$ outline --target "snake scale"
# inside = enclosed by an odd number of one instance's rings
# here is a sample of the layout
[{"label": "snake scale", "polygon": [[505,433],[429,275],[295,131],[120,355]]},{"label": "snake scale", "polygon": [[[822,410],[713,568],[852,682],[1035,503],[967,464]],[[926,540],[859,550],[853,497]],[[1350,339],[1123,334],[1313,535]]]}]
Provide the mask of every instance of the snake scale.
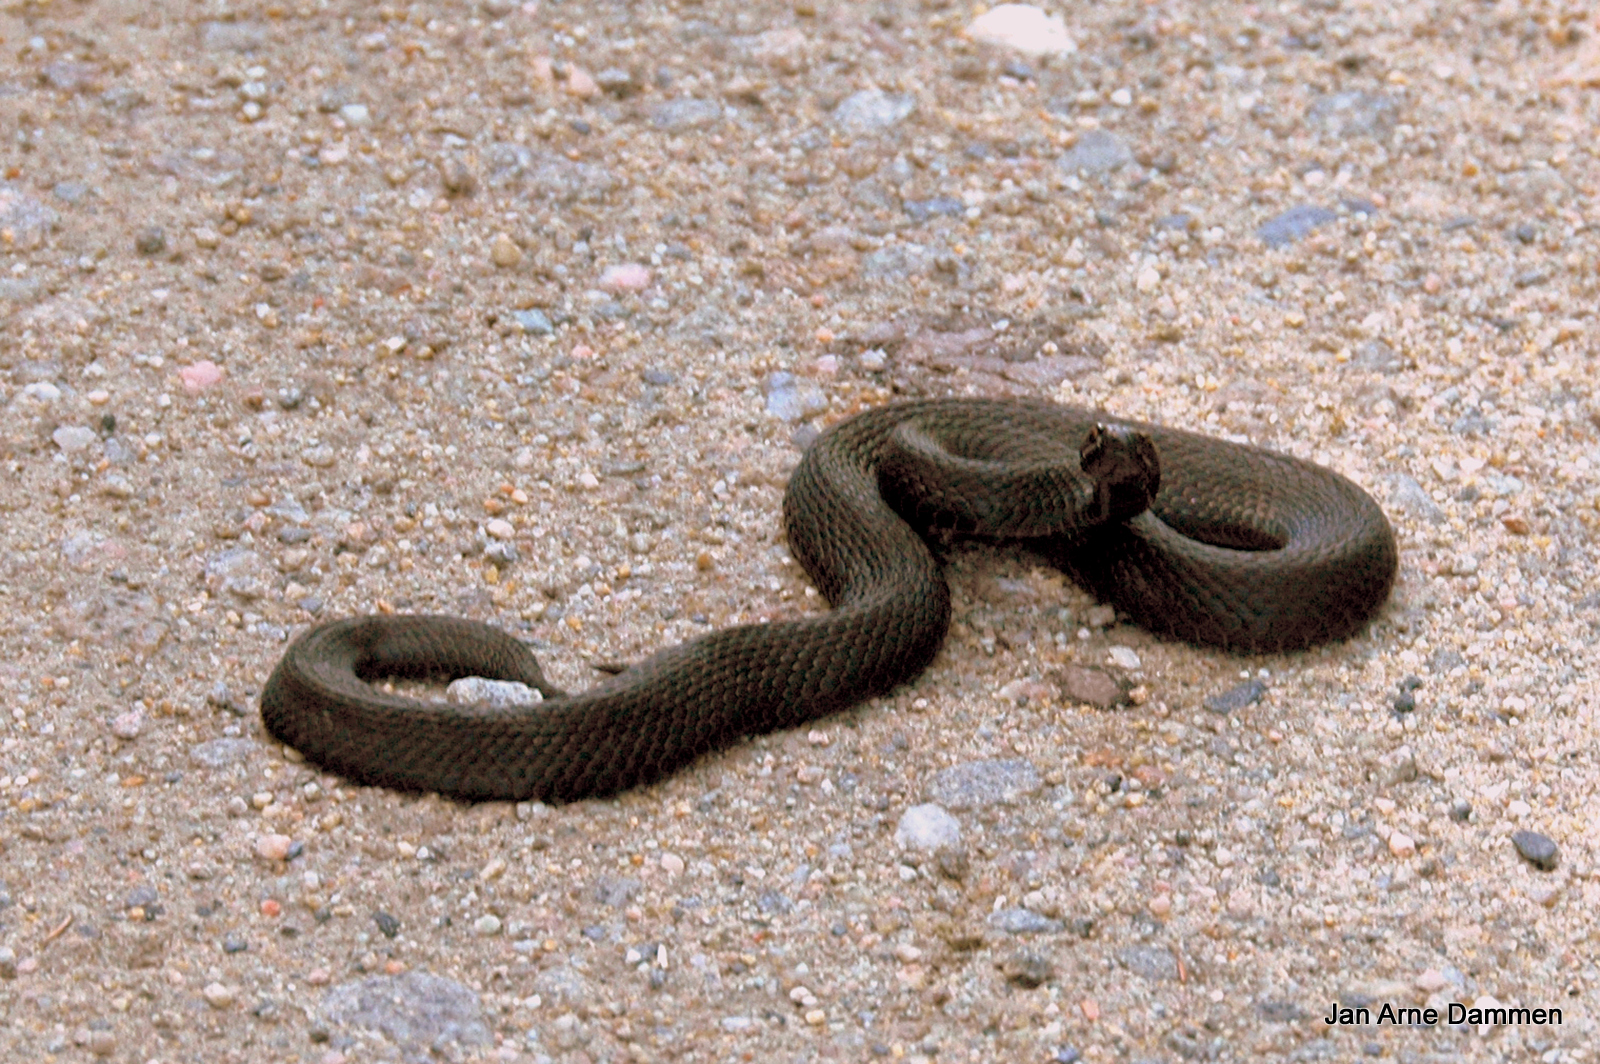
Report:
[{"label": "snake scale", "polygon": [[[1387,599],[1398,567],[1394,532],[1376,503],[1350,481],[1317,465],[1266,450],[1041,401],[949,399],[917,401],[872,409],[831,427],[808,449],[792,475],[782,507],[789,549],[833,608],[822,615],[725,629],[661,651],[582,693],[567,695],[548,685],[531,650],[501,629],[461,618],[411,615],[354,617],[318,625],[292,642],[261,693],[261,711],[267,732],[324,768],[362,784],[435,791],[465,800],[577,800],[647,784],[742,736],[793,727],[889,691],[917,676],[936,657],[950,621],[950,593],[937,558],[923,536],[931,531],[1022,541],[1091,592],[1154,633],[1250,654],[1292,650],[1354,634]],[[540,688],[547,701],[517,710],[435,704],[379,691],[368,681],[383,676],[497,677]]]}]

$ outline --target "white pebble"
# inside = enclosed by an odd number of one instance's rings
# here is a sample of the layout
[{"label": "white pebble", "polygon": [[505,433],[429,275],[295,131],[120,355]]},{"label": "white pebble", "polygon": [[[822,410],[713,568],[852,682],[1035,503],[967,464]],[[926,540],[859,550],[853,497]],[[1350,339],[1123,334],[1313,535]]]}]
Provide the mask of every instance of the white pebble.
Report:
[{"label": "white pebble", "polygon": [[500,918],[491,914],[487,914],[478,918],[474,924],[474,930],[479,936],[490,937],[500,933],[502,926]]},{"label": "white pebble", "polygon": [[219,982],[213,982],[208,984],[203,988],[202,993],[206,1001],[214,1008],[221,1009],[230,1006],[236,998],[236,990]]},{"label": "white pebble", "polygon": [[910,807],[901,817],[896,830],[895,841],[901,848],[931,851],[959,844],[961,831],[959,822],[941,806],[930,803]]},{"label": "white pebble", "polygon": [[1130,670],[1140,669],[1142,663],[1140,657],[1132,648],[1121,646],[1113,646],[1108,649],[1108,657],[1111,663],[1123,669]]},{"label": "white pebble", "polygon": [[614,294],[625,292],[636,292],[647,288],[651,283],[652,275],[649,269],[639,264],[629,263],[608,267],[602,274],[598,284],[601,289]]},{"label": "white pebble", "polygon": [[485,705],[501,710],[538,704],[543,701],[543,695],[538,690],[520,682],[496,680],[479,677],[464,677],[451,682],[446,689],[446,701],[458,705]]},{"label": "white pebble", "polygon": [[51,435],[52,440],[62,451],[70,453],[84,450],[96,440],[96,433],[91,429],[80,426],[63,426],[55,429]]},{"label": "white pebble", "polygon": [[1061,18],[1049,15],[1037,6],[1026,4],[1000,4],[975,19],[967,28],[967,34],[974,40],[1012,49],[1028,55],[1067,54],[1076,51],[1076,46]]},{"label": "white pebble", "polygon": [[132,710],[119,715],[112,721],[111,729],[115,737],[126,740],[136,739],[142,731],[143,715],[139,710]]}]

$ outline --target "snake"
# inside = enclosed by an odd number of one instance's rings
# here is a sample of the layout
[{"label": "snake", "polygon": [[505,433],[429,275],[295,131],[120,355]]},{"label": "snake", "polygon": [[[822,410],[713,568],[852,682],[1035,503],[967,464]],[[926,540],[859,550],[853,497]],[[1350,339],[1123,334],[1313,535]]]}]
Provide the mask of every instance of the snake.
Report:
[{"label": "snake", "polygon": [[[951,624],[951,595],[939,554],[956,541],[1019,543],[1131,621],[1162,637],[1239,654],[1282,653],[1349,638],[1387,601],[1399,567],[1395,535],[1379,505],[1353,482],[1323,466],[1267,449],[1036,399],[918,399],[867,409],[822,431],[795,465],[782,504],[788,549],[831,608],[825,612],[721,629],[657,652],[578,694],[549,685],[531,648],[507,631],[463,617],[390,613],[342,618],[315,625],[291,642],[261,692],[264,730],[315,764],[356,784],[437,793],[457,799],[564,802],[606,796],[660,780],[706,754],[753,735],[796,727],[907,685],[933,663]],[[545,700],[517,708],[431,702],[375,687],[381,677],[454,679],[467,675],[526,683]]]}]

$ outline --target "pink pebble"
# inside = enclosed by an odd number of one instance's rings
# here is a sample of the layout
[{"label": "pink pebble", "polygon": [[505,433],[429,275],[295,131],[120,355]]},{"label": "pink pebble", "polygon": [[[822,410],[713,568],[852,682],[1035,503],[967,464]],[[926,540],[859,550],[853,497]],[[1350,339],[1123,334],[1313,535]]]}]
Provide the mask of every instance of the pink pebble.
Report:
[{"label": "pink pebble", "polygon": [[179,375],[186,391],[191,394],[198,394],[219,382],[223,377],[223,369],[210,360],[204,360],[182,368]]},{"label": "pink pebble", "polygon": [[580,68],[572,67],[568,73],[566,84],[566,91],[573,96],[586,99],[597,95],[600,90],[598,85],[594,78]]},{"label": "pink pebble", "polygon": [[612,293],[641,291],[649,286],[652,280],[652,275],[649,269],[633,262],[609,267],[602,273],[599,284],[602,289]]},{"label": "pink pebble", "polygon": [[289,855],[293,840],[286,836],[278,834],[265,834],[258,837],[255,844],[255,851],[258,857],[269,860],[285,860]]}]

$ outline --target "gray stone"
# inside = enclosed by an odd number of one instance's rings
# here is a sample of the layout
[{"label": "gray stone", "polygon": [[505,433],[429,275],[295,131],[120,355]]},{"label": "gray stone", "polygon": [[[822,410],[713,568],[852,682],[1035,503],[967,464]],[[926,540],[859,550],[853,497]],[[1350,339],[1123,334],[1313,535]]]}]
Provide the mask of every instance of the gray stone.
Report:
[{"label": "gray stone", "polygon": [[533,980],[532,988],[550,1004],[574,1007],[584,1005],[593,998],[593,990],[588,979],[575,970],[567,963],[541,971]]},{"label": "gray stone", "polygon": [[256,51],[268,42],[269,35],[266,27],[262,23],[247,21],[219,21],[205,22],[201,29],[201,47],[209,51],[231,51],[244,53]]},{"label": "gray stone", "polygon": [[1237,685],[1222,693],[1204,698],[1203,705],[1206,710],[1222,715],[1226,715],[1244,708],[1258,701],[1268,688],[1267,684],[1258,679],[1252,679]]},{"label": "gray stone", "polygon": [[958,197],[944,196],[919,201],[909,200],[904,202],[902,207],[906,214],[915,222],[922,222],[939,215],[960,216],[965,212],[965,204]]},{"label": "gray stone", "polygon": [[873,134],[891,128],[910,116],[916,109],[916,98],[908,94],[891,94],[875,89],[855,92],[838,104],[833,113],[833,120],[843,132],[855,135]]},{"label": "gray stone", "polygon": [[221,768],[246,760],[256,748],[257,743],[253,740],[242,738],[220,738],[198,744],[190,749],[189,754],[190,760],[199,765],[212,768]]},{"label": "gray stone", "polygon": [[494,1042],[484,1017],[479,995],[460,982],[419,971],[409,971],[396,976],[374,976],[332,988],[325,997],[320,1010],[323,1023],[329,1027],[358,1027],[379,1033],[396,1046],[406,1064],[422,1064],[440,1057],[450,1059],[461,1051],[491,1046]]},{"label": "gray stone", "polygon": [[1386,95],[1361,91],[1345,91],[1322,95],[1313,101],[1307,109],[1307,125],[1316,127],[1336,138],[1343,139],[1356,136],[1385,137],[1394,127],[1398,111],[1396,100]]},{"label": "gray stone", "polygon": [[638,879],[630,877],[616,877],[607,875],[599,878],[595,887],[595,897],[601,904],[615,908],[620,908],[634,899],[642,889],[642,884]]},{"label": "gray stone", "polygon": [[213,595],[227,592],[248,601],[261,598],[269,590],[274,571],[259,553],[243,548],[232,548],[220,552],[207,559],[204,572],[206,585]]},{"label": "gray stone", "polygon": [[1110,173],[1134,162],[1134,154],[1124,141],[1110,133],[1096,128],[1084,132],[1075,145],[1061,156],[1059,164],[1069,172],[1079,172],[1097,175]]},{"label": "gray stone", "polygon": [[1336,212],[1324,207],[1302,204],[1290,208],[1262,224],[1257,231],[1258,238],[1269,247],[1278,248],[1297,242],[1319,227],[1338,218]]},{"label": "gray stone", "polygon": [[489,186],[521,185],[529,192],[559,203],[600,200],[615,184],[615,180],[605,168],[595,164],[571,160],[556,152],[545,149],[536,150],[514,142],[498,142],[491,144],[486,154]]},{"label": "gray stone", "polygon": [[1172,981],[1179,977],[1179,965],[1169,948],[1156,946],[1134,946],[1123,949],[1116,954],[1118,961],[1134,974],[1149,981]]},{"label": "gray stone", "polygon": [[1555,842],[1543,834],[1529,830],[1517,830],[1511,837],[1512,842],[1523,859],[1540,871],[1553,871],[1557,866],[1559,858],[1558,848]]},{"label": "gray stone", "polygon": [[81,182],[71,181],[62,181],[53,186],[52,193],[56,198],[71,204],[79,203],[91,193],[91,187]]},{"label": "gray stone", "polygon": [[1007,908],[993,913],[989,918],[990,925],[1006,933],[1015,935],[1056,933],[1062,930],[1062,925],[1059,921],[1047,918],[1024,908]]},{"label": "gray stone", "polygon": [[1390,345],[1379,339],[1373,339],[1363,343],[1356,349],[1351,365],[1358,368],[1389,374],[1405,367],[1405,361]]},{"label": "gray stone", "polygon": [[828,399],[824,392],[815,385],[798,381],[792,374],[779,371],[769,375],[766,385],[766,409],[768,413],[787,422],[795,422],[820,414],[828,409]]},{"label": "gray stone", "polygon": [[512,318],[525,333],[542,336],[551,335],[555,332],[554,326],[544,311],[536,309],[512,311]]},{"label": "gray stone", "polygon": [[1054,967],[1049,959],[1034,952],[1025,950],[1014,954],[1001,963],[1001,970],[1008,983],[1027,989],[1037,988],[1051,978],[1054,973]]},{"label": "gray stone", "polygon": [[927,246],[915,243],[892,243],[867,254],[862,261],[861,270],[863,278],[870,280],[900,280],[929,273],[938,257],[935,251]]},{"label": "gray stone", "polygon": [[7,233],[6,245],[8,249],[28,250],[39,246],[50,231],[54,229],[59,217],[57,213],[14,185],[0,183],[0,229]]},{"label": "gray stone", "polygon": [[929,789],[931,795],[939,804],[952,809],[968,809],[1000,804],[1012,804],[1022,797],[1037,792],[1042,786],[1042,779],[1029,761],[1022,759],[976,761],[954,766],[936,775]]},{"label": "gray stone", "polygon": [[1387,477],[1390,489],[1389,498],[1392,505],[1413,517],[1435,525],[1443,523],[1446,519],[1446,514],[1434,501],[1425,489],[1410,475],[1395,472]]},{"label": "gray stone", "polygon": [[486,705],[497,710],[508,710],[541,703],[544,697],[540,691],[520,682],[498,680],[475,676],[459,678],[446,687],[446,701],[459,705]]},{"label": "gray stone", "polygon": [[714,101],[690,98],[684,98],[662,102],[651,111],[651,123],[657,128],[667,132],[680,132],[705,127],[721,119],[723,115],[722,106]]}]

